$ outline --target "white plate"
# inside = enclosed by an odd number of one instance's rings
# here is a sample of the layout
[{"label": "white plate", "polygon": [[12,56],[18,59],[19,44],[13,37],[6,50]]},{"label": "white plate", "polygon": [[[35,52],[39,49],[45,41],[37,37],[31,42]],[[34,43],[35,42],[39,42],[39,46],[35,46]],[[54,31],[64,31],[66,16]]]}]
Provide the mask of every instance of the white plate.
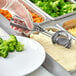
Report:
[{"label": "white plate", "polygon": [[[0,57],[0,76],[19,76],[26,75],[34,71],[40,67],[44,61],[45,59],[45,52],[43,47],[37,42],[31,39],[24,37],[17,36],[18,41],[19,41],[25,45],[25,50],[22,52],[17,52],[9,53],[8,57],[6,58],[4,58]],[[9,37],[2,37],[3,39],[7,39]]]}]

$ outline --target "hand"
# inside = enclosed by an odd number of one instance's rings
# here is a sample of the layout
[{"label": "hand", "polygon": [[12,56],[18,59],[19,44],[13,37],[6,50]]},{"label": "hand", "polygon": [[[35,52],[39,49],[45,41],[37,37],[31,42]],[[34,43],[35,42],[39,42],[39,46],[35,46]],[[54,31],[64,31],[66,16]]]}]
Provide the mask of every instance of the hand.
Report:
[{"label": "hand", "polygon": [[[7,8],[12,11],[16,13],[15,14],[23,19],[26,25],[29,29],[32,29],[33,28],[32,19],[30,18],[32,18],[28,11],[28,10],[23,6],[27,4],[22,0],[9,0],[12,1],[12,3],[8,2],[8,6],[5,8]],[[14,29],[19,31],[22,32],[24,31],[24,30],[20,28],[14,27]],[[26,33],[27,33],[29,32],[25,30],[25,34]],[[7,1],[8,1],[8,0],[7,0]]]},{"label": "hand", "polygon": [[[12,21],[11,19],[10,22],[11,22],[21,25],[26,26],[25,22],[19,19],[18,17],[14,16]],[[27,34],[28,35],[30,31],[26,30],[16,27],[11,26],[11,28],[15,29],[13,30],[18,30],[19,32],[23,32]]]}]

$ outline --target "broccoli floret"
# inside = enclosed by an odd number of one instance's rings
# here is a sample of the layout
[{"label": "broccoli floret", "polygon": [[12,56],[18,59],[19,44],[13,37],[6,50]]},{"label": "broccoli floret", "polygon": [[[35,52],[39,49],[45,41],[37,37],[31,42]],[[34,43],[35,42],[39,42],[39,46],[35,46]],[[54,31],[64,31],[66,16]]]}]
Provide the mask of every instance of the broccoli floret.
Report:
[{"label": "broccoli floret", "polygon": [[7,45],[4,43],[3,42],[0,46],[0,56],[4,57],[5,59],[8,55],[8,45]]},{"label": "broccoli floret", "polygon": [[8,51],[2,50],[0,50],[0,56],[3,56],[1,57],[6,58],[8,55]]},{"label": "broccoli floret", "polygon": [[10,37],[7,41],[9,48],[9,52],[13,52],[15,49],[16,43],[17,45],[17,40],[16,36],[12,35],[10,35]]},{"label": "broccoli floret", "polygon": [[0,56],[4,57],[5,59],[8,55],[8,52],[12,52],[16,49],[17,52],[19,52],[23,51],[24,47],[24,45],[17,41],[16,36],[12,35],[9,36],[11,37],[7,40],[4,40],[0,39],[1,42],[0,47]]},{"label": "broccoli floret", "polygon": [[60,10],[60,14],[63,15],[67,13],[71,13],[71,12],[75,11],[76,7],[76,4],[65,4],[65,6],[62,6],[64,7]]},{"label": "broccoli floret", "polygon": [[43,7],[44,3],[42,1],[38,1],[36,4],[37,6],[42,7]]},{"label": "broccoli floret", "polygon": [[17,52],[19,52],[23,51],[24,47],[24,45],[19,42],[17,42],[17,45],[15,47]]},{"label": "broccoli floret", "polygon": [[70,13],[76,11],[76,4],[71,4],[71,3],[64,0],[30,0],[33,2],[43,10],[50,15],[54,17],[60,16],[65,14]]},{"label": "broccoli floret", "polygon": [[10,35],[10,37],[7,41],[8,44],[11,44],[11,42],[14,47],[17,43],[17,41],[16,36],[12,35]]},{"label": "broccoli floret", "polygon": [[0,44],[4,43],[3,42],[3,39],[1,37],[0,39]]},{"label": "broccoli floret", "polygon": [[10,52],[14,52],[15,48],[15,47],[11,42],[9,45],[8,43],[9,51]]}]

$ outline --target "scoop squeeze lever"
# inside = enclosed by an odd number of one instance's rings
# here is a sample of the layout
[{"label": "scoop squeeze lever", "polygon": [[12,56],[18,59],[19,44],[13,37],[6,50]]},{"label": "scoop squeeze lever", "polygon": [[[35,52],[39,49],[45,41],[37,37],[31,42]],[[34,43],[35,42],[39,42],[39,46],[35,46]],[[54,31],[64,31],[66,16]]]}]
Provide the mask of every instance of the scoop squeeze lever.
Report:
[{"label": "scoop squeeze lever", "polygon": [[[63,46],[67,48],[70,48],[71,46],[71,38],[63,31],[59,31],[55,33],[52,37],[52,41],[54,44],[58,44]],[[62,33],[66,35],[67,36],[62,35]]]}]

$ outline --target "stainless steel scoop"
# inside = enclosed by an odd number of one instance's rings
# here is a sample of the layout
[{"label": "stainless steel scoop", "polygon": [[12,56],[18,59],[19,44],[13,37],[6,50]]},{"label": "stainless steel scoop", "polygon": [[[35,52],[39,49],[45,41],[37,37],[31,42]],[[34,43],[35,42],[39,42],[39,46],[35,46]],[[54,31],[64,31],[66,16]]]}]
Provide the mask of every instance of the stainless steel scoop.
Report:
[{"label": "stainless steel scoop", "polygon": [[[54,44],[58,44],[63,46],[67,48],[70,48],[71,46],[71,38],[70,37],[65,31],[61,30],[57,32],[54,34],[51,33],[44,29],[37,23],[33,23],[34,26],[32,30],[29,30],[25,24],[24,25],[24,21],[22,21],[22,19],[16,16],[14,17],[16,18],[11,18],[10,24],[11,26],[15,26],[21,28],[25,30],[33,31],[37,31],[50,37],[51,37],[52,41]],[[23,25],[23,26],[22,27],[22,25]]]}]

